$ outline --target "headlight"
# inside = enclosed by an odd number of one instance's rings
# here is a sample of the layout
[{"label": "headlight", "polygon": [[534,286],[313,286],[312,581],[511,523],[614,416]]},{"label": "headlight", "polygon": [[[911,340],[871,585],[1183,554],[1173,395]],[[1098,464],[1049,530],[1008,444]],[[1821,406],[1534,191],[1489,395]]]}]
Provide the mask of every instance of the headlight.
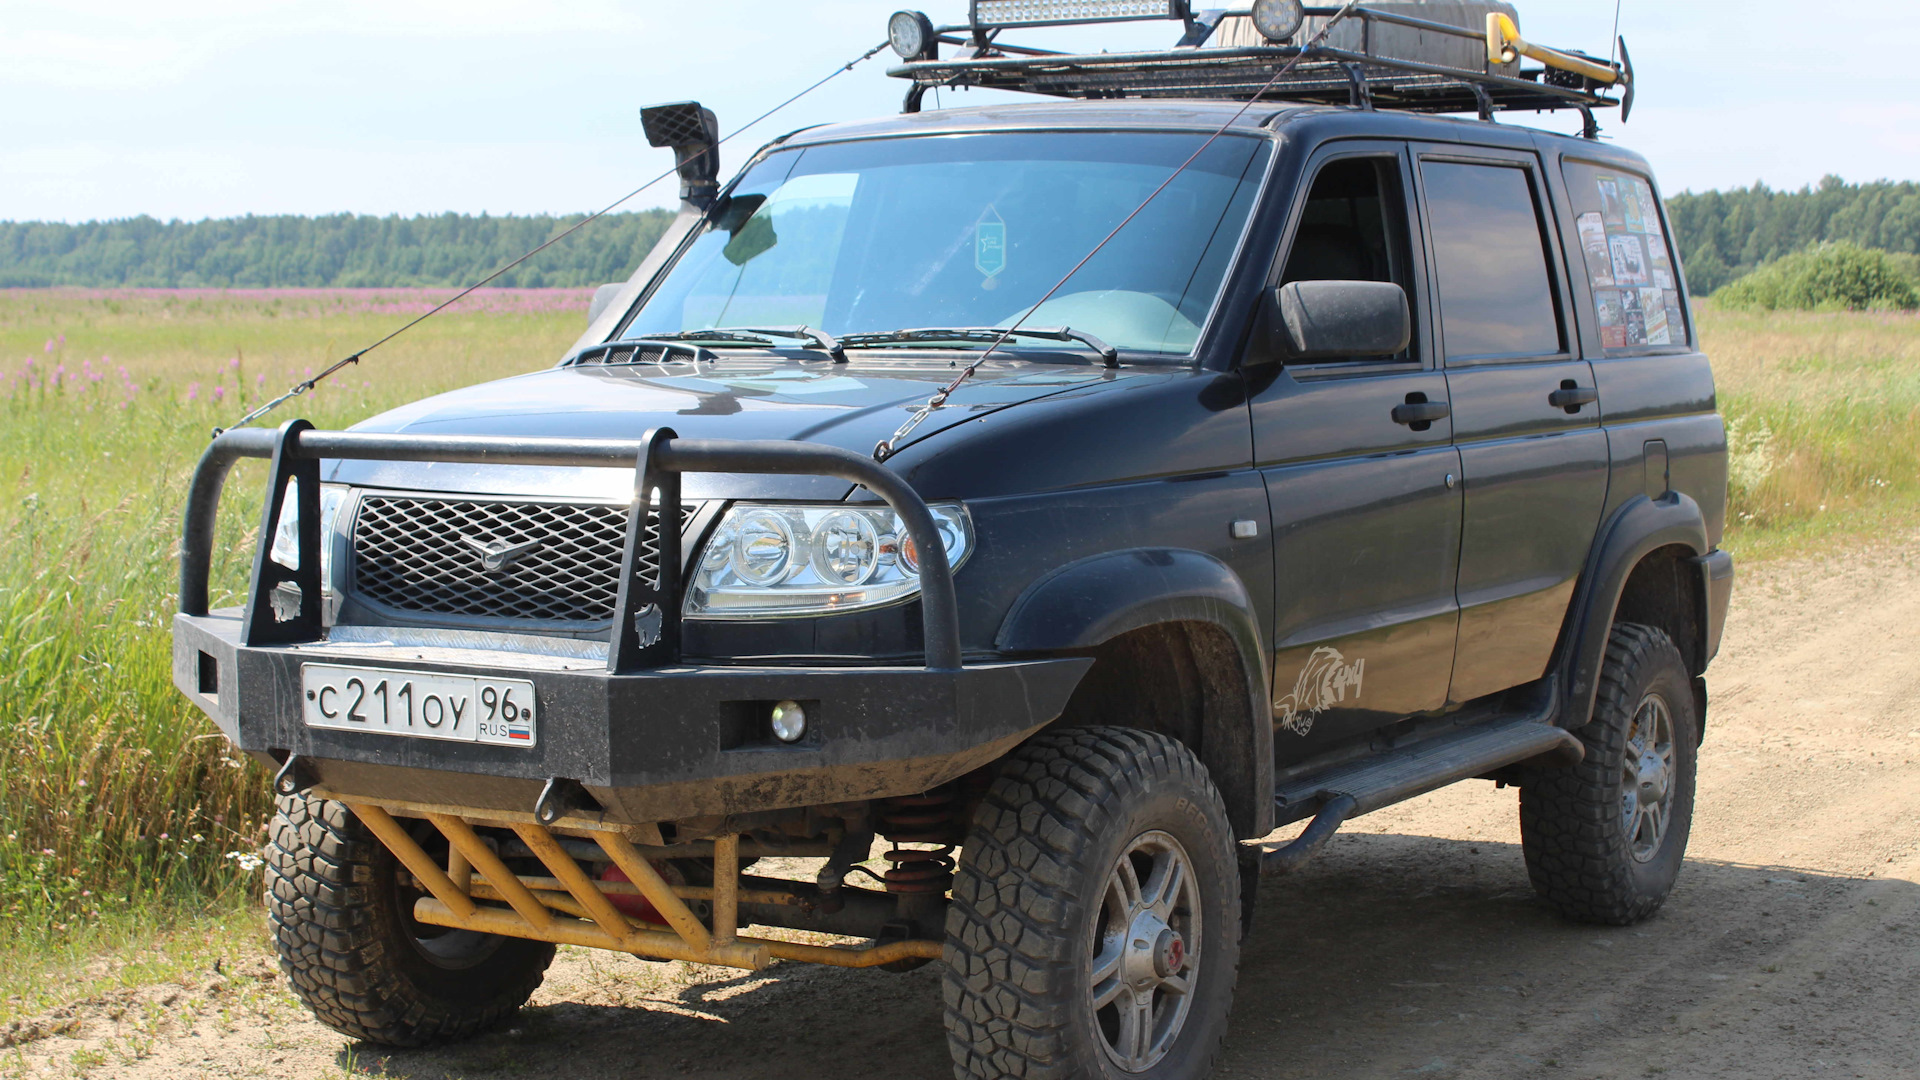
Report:
[{"label": "headlight", "polygon": [[[779,616],[814,616],[902,602],[919,593],[918,562],[900,519],[886,506],[736,504],[713,531],[694,569],[683,612],[687,618],[726,619]],[[973,538],[971,522],[963,504],[937,504],[930,507],[952,566],[957,569],[970,552]]]},{"label": "headlight", "polygon": [[[345,503],[350,489],[344,485],[322,484],[320,490],[320,555],[323,592],[334,593],[333,563],[333,532],[341,509]],[[298,506],[295,486],[291,485],[287,489],[270,553],[272,560],[289,569],[298,569]]]}]

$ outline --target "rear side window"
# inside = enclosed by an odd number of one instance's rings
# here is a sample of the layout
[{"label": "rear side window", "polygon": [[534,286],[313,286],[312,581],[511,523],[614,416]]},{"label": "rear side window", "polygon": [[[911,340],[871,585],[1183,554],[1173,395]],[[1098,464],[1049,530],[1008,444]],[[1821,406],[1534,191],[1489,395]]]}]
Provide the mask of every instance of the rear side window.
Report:
[{"label": "rear side window", "polygon": [[1660,203],[1648,178],[1624,169],[1568,159],[1562,169],[1575,213],[1603,347],[1609,356],[1687,344],[1688,335],[1676,258],[1662,220]]},{"label": "rear side window", "polygon": [[1563,337],[1532,173],[1526,167],[1422,161],[1421,172],[1432,238],[1446,356],[1451,359],[1493,357],[1523,359],[1563,353]]}]

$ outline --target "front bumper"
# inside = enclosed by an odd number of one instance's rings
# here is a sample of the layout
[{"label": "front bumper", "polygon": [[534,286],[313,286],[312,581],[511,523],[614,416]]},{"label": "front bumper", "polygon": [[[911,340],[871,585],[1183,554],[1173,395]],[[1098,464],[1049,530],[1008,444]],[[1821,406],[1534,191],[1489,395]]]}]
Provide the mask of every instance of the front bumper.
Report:
[{"label": "front bumper", "polygon": [[[990,762],[1058,715],[1091,660],[1078,658],[978,663],[949,671],[880,666],[796,667],[673,666],[614,675],[601,663],[553,656],[328,642],[250,646],[243,644],[243,615],[238,609],[174,617],[174,683],[242,750],[275,764],[295,755],[329,793],[487,810],[530,813],[547,781],[576,780],[604,807],[603,821],[637,823],[815,805],[921,792]],[[496,746],[307,727],[303,720],[301,666],[310,662],[531,680],[542,724],[536,747]],[[795,745],[781,745],[762,735],[766,709],[780,700],[802,701],[809,715],[809,737]]]}]

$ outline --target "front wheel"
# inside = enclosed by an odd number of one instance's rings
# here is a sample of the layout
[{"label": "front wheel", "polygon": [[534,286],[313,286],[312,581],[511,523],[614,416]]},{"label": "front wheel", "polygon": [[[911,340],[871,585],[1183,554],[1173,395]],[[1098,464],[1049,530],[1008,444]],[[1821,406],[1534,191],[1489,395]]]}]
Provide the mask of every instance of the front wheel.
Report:
[{"label": "front wheel", "polygon": [[1221,798],[1198,759],[1176,740],[1126,728],[1094,727],[1046,732],[1010,756],[977,812],[959,864],[947,923],[945,1017],[958,1080],[1009,1077],[1190,1079],[1206,1075],[1226,1027],[1238,965],[1240,884],[1234,841]]},{"label": "front wheel", "polygon": [[1523,782],[1520,803],[1523,852],[1535,891],[1564,916],[1582,922],[1624,926],[1653,915],[1671,891],[1683,862],[1694,803],[1696,754],[1700,728],[1689,673],[1681,654],[1665,632],[1642,624],[1619,624],[1611,630],[1592,719],[1576,733],[1585,745],[1586,757],[1574,768],[1541,769]]},{"label": "front wheel", "polygon": [[472,1036],[509,1018],[537,989],[556,951],[552,944],[424,925],[411,918],[412,903],[420,894],[403,884],[396,859],[342,803],[300,795],[279,797],[267,854],[266,903],[281,966],[293,990],[323,1023],[349,1037],[386,1045],[409,1047]]}]

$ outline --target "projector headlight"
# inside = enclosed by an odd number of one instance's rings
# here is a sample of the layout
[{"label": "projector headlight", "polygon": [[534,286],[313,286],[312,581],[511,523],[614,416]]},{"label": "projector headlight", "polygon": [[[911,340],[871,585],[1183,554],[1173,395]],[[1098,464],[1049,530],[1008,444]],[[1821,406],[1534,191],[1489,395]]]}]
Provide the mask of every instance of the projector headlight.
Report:
[{"label": "projector headlight", "polygon": [[[884,506],[735,504],[715,528],[694,567],[683,610],[686,618],[725,619],[814,616],[882,606],[912,599],[920,590],[918,561],[903,524],[892,510]],[[963,504],[949,503],[930,506],[952,567],[958,568],[970,552],[973,536],[971,521]]]}]

